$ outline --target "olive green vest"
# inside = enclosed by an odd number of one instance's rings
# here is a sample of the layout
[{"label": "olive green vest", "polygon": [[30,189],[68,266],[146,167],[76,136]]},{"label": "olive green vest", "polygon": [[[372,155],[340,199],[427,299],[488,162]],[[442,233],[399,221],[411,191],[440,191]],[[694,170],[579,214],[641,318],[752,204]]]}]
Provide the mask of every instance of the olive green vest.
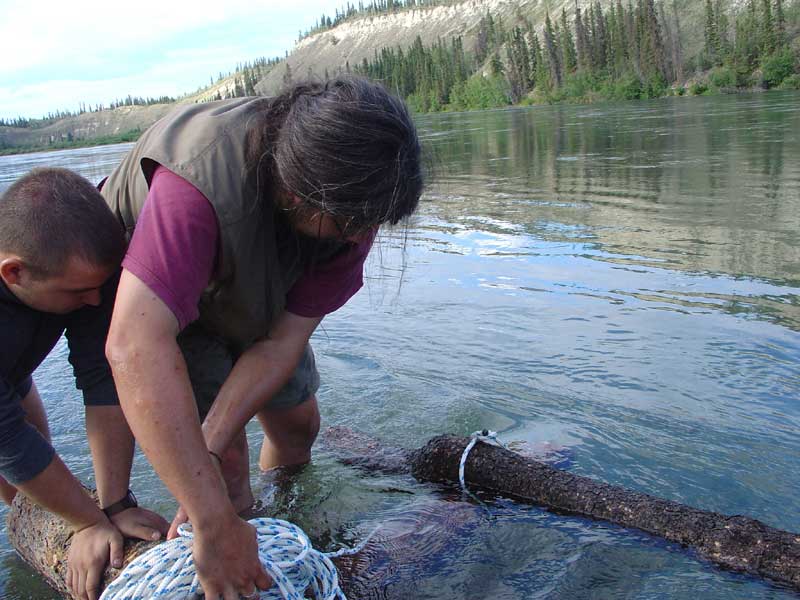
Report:
[{"label": "olive green vest", "polygon": [[302,272],[299,244],[278,242],[276,238],[276,215],[274,207],[258,202],[254,183],[246,172],[245,150],[246,133],[264,98],[240,98],[236,99],[180,107],[150,127],[103,185],[102,193],[111,208],[120,219],[130,238],[147,196],[150,179],[157,163],[193,184],[212,204],[220,226],[220,241],[217,268],[210,284],[201,297],[199,322],[201,326],[224,339],[235,351],[240,352],[269,333],[270,325],[285,305],[285,294]]}]

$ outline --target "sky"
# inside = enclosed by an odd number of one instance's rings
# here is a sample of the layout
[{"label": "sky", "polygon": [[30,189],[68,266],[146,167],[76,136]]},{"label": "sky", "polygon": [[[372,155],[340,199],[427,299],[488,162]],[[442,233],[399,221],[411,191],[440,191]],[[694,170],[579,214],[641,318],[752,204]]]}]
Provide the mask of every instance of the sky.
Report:
[{"label": "sky", "polygon": [[77,110],[81,102],[87,105],[105,104],[128,95],[145,97],[178,96],[209,84],[212,78],[235,69],[236,64],[262,57],[282,57],[295,45],[299,31],[309,30],[323,13],[332,16],[347,3],[343,0],[142,0],[80,0],[76,2],[61,0],[0,0],[0,118],[40,117],[57,110]]}]

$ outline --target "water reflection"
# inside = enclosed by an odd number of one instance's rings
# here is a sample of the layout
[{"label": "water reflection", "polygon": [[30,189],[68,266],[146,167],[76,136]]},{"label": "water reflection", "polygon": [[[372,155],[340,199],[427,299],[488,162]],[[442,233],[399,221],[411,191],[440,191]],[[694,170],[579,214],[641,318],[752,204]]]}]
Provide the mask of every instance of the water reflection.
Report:
[{"label": "water reflection", "polygon": [[[424,122],[440,169],[428,212],[440,223],[494,233],[497,252],[537,254],[559,252],[558,243],[582,244],[576,251],[595,260],[630,268],[661,268],[724,278],[707,292],[662,289],[661,301],[676,303],[706,302],[727,311],[752,313],[794,328],[800,327],[797,286],[800,281],[800,173],[800,113],[794,93],[770,98],[733,98],[721,108],[715,99],[678,100],[604,108],[558,107],[454,115]],[[528,247],[503,247],[503,233],[511,231],[516,238],[523,231]],[[438,240],[439,249],[464,252],[461,238],[450,247]],[[635,290],[641,298],[649,292]]]},{"label": "water reflection", "polygon": [[[424,117],[419,121],[438,165],[430,190],[410,229],[384,232],[367,265],[365,289],[341,310],[327,318],[313,339],[323,383],[319,395],[324,424],[350,426],[404,447],[415,447],[441,431],[465,434],[485,427],[499,431],[503,440],[567,447],[572,471],[706,509],[753,516],[781,529],[800,530],[800,405],[800,163],[800,105],[797,94],[766,94],[583,107],[550,107]],[[261,498],[303,528],[325,549],[360,540],[377,522],[389,525],[384,547],[366,559],[376,570],[370,597],[414,597],[447,600],[455,597],[542,598],[773,598],[791,597],[762,582],[718,571],[681,550],[637,533],[497,501],[488,520],[483,511],[401,478],[364,476],[319,450],[311,466],[283,485],[253,473]],[[86,479],[90,474],[76,395],[61,348],[35,376],[54,421],[53,434],[70,467]],[[73,167],[98,180],[118,161],[124,147],[86,152],[0,158],[0,187],[42,160]],[[175,505],[141,457],[133,473],[136,492],[167,515]],[[1,598],[25,596],[25,570],[15,561],[0,562]],[[253,456],[261,440],[250,431]]]}]

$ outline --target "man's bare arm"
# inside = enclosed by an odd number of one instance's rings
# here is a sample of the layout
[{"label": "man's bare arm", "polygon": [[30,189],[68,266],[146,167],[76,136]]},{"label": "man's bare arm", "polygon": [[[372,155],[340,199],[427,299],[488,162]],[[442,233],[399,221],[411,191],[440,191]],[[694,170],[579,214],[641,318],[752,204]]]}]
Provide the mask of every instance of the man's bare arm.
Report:
[{"label": "man's bare arm", "polygon": [[269,338],[261,340],[242,354],[220,391],[203,425],[203,431],[209,449],[220,455],[244,427],[257,413],[268,405],[269,401],[286,383],[292,375],[312,334],[323,318],[312,318],[301,317],[284,311],[271,331]]},{"label": "man's bare arm", "polygon": [[258,560],[254,530],[237,516],[228,498],[224,483],[212,463],[203,438],[185,361],[176,341],[178,326],[174,314],[143,282],[127,271],[123,271],[119,287],[107,343],[107,354],[113,373],[122,409],[137,440],[160,477],[187,512],[195,531],[194,553],[200,579],[206,595],[211,597],[251,592],[255,584],[262,588],[270,583]]},{"label": "man's bare arm", "polygon": [[93,461],[98,494],[101,506],[107,506],[123,498],[127,494],[134,450],[134,439],[120,406],[87,406],[85,412],[86,430]]}]

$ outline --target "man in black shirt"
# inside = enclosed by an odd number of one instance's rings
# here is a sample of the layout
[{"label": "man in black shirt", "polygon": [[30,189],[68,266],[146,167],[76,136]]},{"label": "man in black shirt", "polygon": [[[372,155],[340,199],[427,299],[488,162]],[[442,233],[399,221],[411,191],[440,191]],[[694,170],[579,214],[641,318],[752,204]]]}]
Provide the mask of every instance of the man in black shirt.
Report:
[{"label": "man in black shirt", "polygon": [[[105,341],[113,307],[119,265],[125,250],[123,229],[95,188],[86,180],[66,169],[36,169],[12,185],[0,200],[0,420],[0,496],[9,503],[17,490],[66,520],[75,531],[68,558],[67,585],[81,599],[95,600],[99,595],[99,581],[109,557],[114,565],[121,564],[123,535],[153,540],[166,533],[167,522],[155,513],[139,508],[128,486],[134,446],[133,437],[120,408],[111,372],[104,354]],[[61,337],[65,332],[77,387],[82,391],[85,405],[87,435],[93,459],[100,506],[98,507],[56,454],[50,443],[44,408],[31,375]]]}]

